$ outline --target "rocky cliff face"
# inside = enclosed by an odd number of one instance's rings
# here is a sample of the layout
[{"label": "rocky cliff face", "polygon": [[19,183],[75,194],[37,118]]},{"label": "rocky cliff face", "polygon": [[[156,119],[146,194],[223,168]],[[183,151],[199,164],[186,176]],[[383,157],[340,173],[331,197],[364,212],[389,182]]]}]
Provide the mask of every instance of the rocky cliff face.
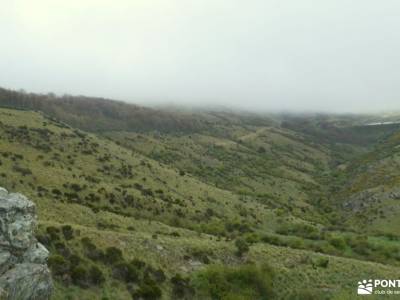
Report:
[{"label": "rocky cliff face", "polygon": [[0,299],[16,299],[20,300],[29,299],[49,299],[52,291],[52,282],[50,272],[46,264],[48,253],[47,249],[36,240],[34,236],[34,232],[36,225],[36,213],[34,204],[21,194],[13,194],[9,193],[4,189],[0,187]]}]

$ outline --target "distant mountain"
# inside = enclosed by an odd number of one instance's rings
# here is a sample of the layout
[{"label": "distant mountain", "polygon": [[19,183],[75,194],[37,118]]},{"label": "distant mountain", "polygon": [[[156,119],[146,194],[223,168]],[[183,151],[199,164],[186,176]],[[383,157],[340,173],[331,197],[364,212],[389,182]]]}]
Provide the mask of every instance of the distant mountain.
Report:
[{"label": "distant mountain", "polygon": [[150,108],[107,99],[81,96],[56,96],[52,94],[43,95],[10,90],[0,88],[0,106],[18,109],[33,110],[41,111],[52,117],[69,124],[80,129],[95,132],[106,131],[147,131],[170,132],[195,132],[202,129],[206,129],[211,123],[232,123],[236,122],[253,124],[266,124],[271,123],[270,119],[253,114],[248,113],[244,115],[224,112],[196,113],[185,110],[180,112],[175,111]]}]

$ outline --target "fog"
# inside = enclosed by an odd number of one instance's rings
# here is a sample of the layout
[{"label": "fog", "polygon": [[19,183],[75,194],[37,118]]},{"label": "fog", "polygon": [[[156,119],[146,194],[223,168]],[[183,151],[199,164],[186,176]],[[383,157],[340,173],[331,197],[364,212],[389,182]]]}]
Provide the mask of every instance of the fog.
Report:
[{"label": "fog", "polygon": [[395,0],[324,0],[253,0],[249,1],[227,0],[73,0],[65,1],[43,0],[1,0],[0,17],[0,86],[42,93],[50,92],[101,96],[144,104],[169,103],[192,105],[216,105],[261,110],[274,110],[356,112],[400,110],[400,17],[400,2]]}]

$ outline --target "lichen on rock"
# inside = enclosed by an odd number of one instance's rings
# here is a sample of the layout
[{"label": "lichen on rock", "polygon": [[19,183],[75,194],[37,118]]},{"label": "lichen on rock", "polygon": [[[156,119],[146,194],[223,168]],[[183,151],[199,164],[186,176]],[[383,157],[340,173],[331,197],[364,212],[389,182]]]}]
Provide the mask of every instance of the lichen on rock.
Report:
[{"label": "lichen on rock", "polygon": [[37,224],[36,211],[34,203],[28,200],[25,196],[18,194],[8,193],[6,189],[0,188],[0,300],[7,299],[7,300],[16,299],[20,300],[31,299],[49,299],[53,288],[51,276],[50,272],[46,264],[48,255],[48,250],[35,239],[34,232]]}]

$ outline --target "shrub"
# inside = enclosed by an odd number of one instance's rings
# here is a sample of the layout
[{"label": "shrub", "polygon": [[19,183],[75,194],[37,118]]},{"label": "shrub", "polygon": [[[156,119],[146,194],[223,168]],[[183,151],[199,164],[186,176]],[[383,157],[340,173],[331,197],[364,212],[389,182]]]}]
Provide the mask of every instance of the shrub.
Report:
[{"label": "shrub", "polygon": [[325,257],[319,257],[313,261],[313,266],[316,267],[327,268],[329,263],[329,258]]},{"label": "shrub", "polygon": [[257,149],[257,152],[261,154],[266,153],[266,151],[265,147],[261,146]]},{"label": "shrub", "polygon": [[306,248],[306,246],[304,242],[305,241],[300,238],[295,238],[288,240],[287,245],[292,248],[297,249],[302,249]]},{"label": "shrub", "polygon": [[118,262],[113,268],[113,272],[112,270],[113,276],[114,278],[127,282],[135,282],[138,280],[139,276],[138,272],[136,270],[132,264],[129,264],[125,262]]},{"label": "shrub", "polygon": [[105,255],[103,250],[99,249],[96,248],[91,251],[87,251],[86,254],[86,256],[90,259],[94,261],[104,260]]},{"label": "shrub", "polygon": [[278,245],[278,246],[283,244],[283,242],[281,238],[279,236],[267,234],[268,235],[264,235],[261,240],[265,243],[276,245]]},{"label": "shrub", "polygon": [[70,255],[69,259],[70,265],[71,267],[75,267],[79,265],[82,260],[78,255],[74,254]]},{"label": "shrub", "polygon": [[250,233],[250,234],[245,235],[245,239],[247,243],[252,244],[256,243],[260,241],[260,236],[258,234],[254,233]]},{"label": "shrub", "polygon": [[400,237],[392,233],[387,233],[383,235],[387,236],[385,237],[392,241],[398,241],[400,238]]},{"label": "shrub", "polygon": [[71,240],[73,237],[73,230],[71,226],[69,225],[64,225],[66,226],[62,226],[62,232],[66,240]]},{"label": "shrub", "polygon": [[58,189],[52,189],[52,194],[56,196],[61,196],[62,194],[62,192]]},{"label": "shrub", "polygon": [[201,262],[205,264],[209,264],[210,262],[210,260],[209,255],[212,254],[202,249],[194,249],[191,253],[192,257]]},{"label": "shrub", "polygon": [[139,269],[143,269],[146,265],[146,263],[136,258],[131,261],[131,266],[132,264],[135,268]]},{"label": "shrub", "polygon": [[81,239],[81,241],[85,250],[85,255],[90,259],[94,261],[103,260],[104,260],[105,255],[103,251],[101,249],[97,249],[96,245],[92,243],[92,242],[89,238],[85,237]]},{"label": "shrub", "polygon": [[247,265],[238,267],[211,266],[206,269],[199,272],[194,276],[193,283],[196,293],[201,299],[273,299],[274,295],[272,287],[273,271],[266,264],[262,267],[257,267],[253,265]]},{"label": "shrub", "polygon": [[105,252],[104,259],[104,261],[110,264],[114,264],[115,263],[123,260],[123,258],[122,251],[119,249],[115,247],[108,247]]},{"label": "shrub", "polygon": [[329,238],[329,243],[336,248],[340,250],[344,250],[346,247],[346,243],[343,237],[334,236],[334,237]]},{"label": "shrub", "polygon": [[140,284],[138,289],[133,292],[132,295],[133,299],[140,299],[151,300],[160,299],[162,295],[162,291],[161,290],[153,280],[147,279],[146,281]]},{"label": "shrub", "polygon": [[84,288],[88,287],[88,272],[86,268],[84,266],[80,265],[72,269],[71,274],[71,278],[73,283],[79,286]]},{"label": "shrub", "polygon": [[237,248],[236,254],[239,256],[243,256],[243,254],[249,251],[249,246],[245,239],[240,238],[235,241],[235,245]]},{"label": "shrub", "polygon": [[152,277],[157,283],[161,283],[165,281],[166,279],[166,277],[164,271],[161,269],[154,269],[152,268],[148,270]]},{"label": "shrub", "polygon": [[57,240],[59,240],[59,229],[53,226],[50,226],[46,228],[46,231],[50,237],[50,238],[52,241]]},{"label": "shrub", "polygon": [[103,273],[100,268],[99,268],[96,266],[92,266],[89,271],[89,274],[90,282],[95,285],[101,285],[105,280],[105,278]]},{"label": "shrub", "polygon": [[188,278],[183,278],[180,274],[176,274],[176,275],[172,277],[170,281],[173,286],[173,288],[172,292],[175,298],[184,298],[185,296],[189,297],[193,295],[194,291],[190,284],[190,282]]},{"label": "shrub", "polygon": [[55,248],[59,254],[67,258],[70,257],[71,253],[70,249],[67,246],[64,242],[56,242],[54,245]]},{"label": "shrub", "polygon": [[51,255],[48,259],[48,264],[51,269],[53,274],[57,276],[58,275],[60,276],[65,274],[66,273],[67,273],[69,267],[67,262],[63,256],[59,255]]},{"label": "shrub", "polygon": [[17,165],[18,166],[14,166],[13,169],[14,171],[19,173],[23,176],[30,175],[32,174],[32,172],[29,168],[25,168]]},{"label": "shrub", "polygon": [[321,239],[321,235],[319,230],[315,227],[308,224],[291,224],[289,225],[285,225],[278,229],[277,233],[284,235],[294,235],[302,237],[308,239],[312,239],[314,240]]},{"label": "shrub", "polygon": [[338,250],[329,243],[325,241],[321,242],[315,243],[312,243],[309,247],[309,248],[316,252],[323,253],[327,254],[336,255],[339,253]]},{"label": "shrub", "polygon": [[43,234],[38,234],[37,236],[37,240],[42,244],[48,248],[50,247],[51,243],[51,239],[49,235]]},{"label": "shrub", "polygon": [[354,239],[355,238],[352,239],[348,238],[348,244],[350,245],[354,252],[355,252],[360,255],[366,256],[370,254],[370,245],[368,241],[367,237],[363,236],[358,236]]}]

